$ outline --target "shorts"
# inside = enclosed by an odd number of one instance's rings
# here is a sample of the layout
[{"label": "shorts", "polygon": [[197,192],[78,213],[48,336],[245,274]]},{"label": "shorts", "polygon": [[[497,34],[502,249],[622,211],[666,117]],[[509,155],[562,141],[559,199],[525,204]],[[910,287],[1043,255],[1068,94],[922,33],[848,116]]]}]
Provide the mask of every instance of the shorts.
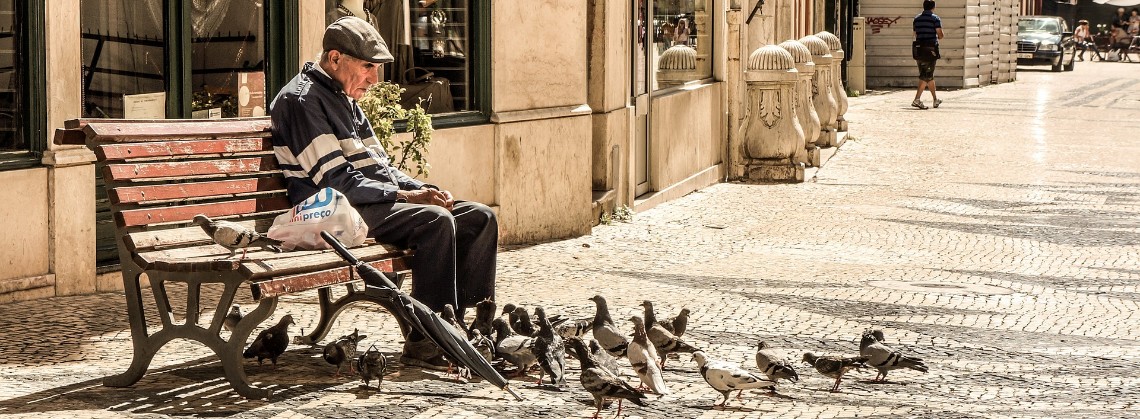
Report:
[{"label": "shorts", "polygon": [[919,72],[919,79],[923,81],[932,81],[934,78],[934,73],[936,65],[937,60],[930,61],[917,61]]}]

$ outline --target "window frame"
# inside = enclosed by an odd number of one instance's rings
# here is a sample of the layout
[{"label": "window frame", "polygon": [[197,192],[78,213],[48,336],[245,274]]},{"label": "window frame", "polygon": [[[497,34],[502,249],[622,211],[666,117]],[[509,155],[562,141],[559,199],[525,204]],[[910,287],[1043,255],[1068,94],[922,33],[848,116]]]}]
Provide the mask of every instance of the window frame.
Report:
[{"label": "window frame", "polygon": [[20,32],[18,46],[19,50],[17,56],[22,58],[15,64],[20,72],[19,82],[21,90],[18,95],[21,113],[19,134],[25,138],[28,150],[0,151],[0,171],[23,169],[40,166],[43,152],[47,150],[47,138],[46,72],[29,70],[33,68],[46,68],[46,36],[45,38],[46,0],[25,0],[15,2],[15,18]]}]

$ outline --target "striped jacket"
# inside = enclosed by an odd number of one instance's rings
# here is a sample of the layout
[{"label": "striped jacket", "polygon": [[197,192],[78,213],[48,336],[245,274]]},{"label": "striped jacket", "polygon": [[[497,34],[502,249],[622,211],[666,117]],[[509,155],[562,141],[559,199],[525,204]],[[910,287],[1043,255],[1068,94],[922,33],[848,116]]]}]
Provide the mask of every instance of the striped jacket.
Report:
[{"label": "striped jacket", "polygon": [[375,135],[370,123],[359,106],[344,94],[340,84],[321,71],[315,63],[309,62],[299,74],[283,87],[270,105],[272,140],[275,155],[286,178],[288,195],[295,206],[326,186],[342,192],[353,206],[368,204],[397,202],[397,190],[412,190],[421,188],[425,184],[390,166],[390,160]]}]

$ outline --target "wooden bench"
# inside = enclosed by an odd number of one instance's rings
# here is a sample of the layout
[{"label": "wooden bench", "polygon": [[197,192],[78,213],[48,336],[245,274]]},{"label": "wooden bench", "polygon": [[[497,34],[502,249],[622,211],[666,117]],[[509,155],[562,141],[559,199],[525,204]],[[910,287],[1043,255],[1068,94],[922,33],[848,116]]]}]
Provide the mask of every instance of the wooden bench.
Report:
[{"label": "wooden bench", "polygon": [[[330,250],[279,252],[252,249],[243,260],[219,260],[230,252],[211,241],[201,228],[189,222],[197,214],[238,222],[265,233],[275,216],[290,209],[284,179],[272,151],[268,118],[247,119],[130,121],[120,120],[73,120],[55,134],[57,144],[85,144],[95,152],[113,214],[134,352],[132,363],[125,373],[104,378],[104,386],[130,387],[144,376],[154,355],[169,341],[182,337],[202,343],[219,357],[228,381],[241,396],[254,399],[269,398],[271,390],[253,387],[246,375],[241,354],[253,329],[273,313],[281,296],[317,289],[320,311],[319,321],[309,334],[297,340],[308,345],[323,339],[338,314],[349,305],[368,300],[390,310],[391,302],[368,290],[342,259]],[[411,252],[371,241],[353,253],[362,260],[386,272],[406,271]],[[222,334],[222,323],[240,288],[245,287],[258,304],[227,336]],[[166,284],[175,282],[186,284],[184,322],[177,322]],[[156,332],[149,329],[140,280],[145,273],[161,325]],[[222,289],[217,305],[200,308],[203,284],[220,284]],[[344,285],[346,293],[335,298],[331,287]],[[207,313],[208,323],[200,324],[203,310]]]}]

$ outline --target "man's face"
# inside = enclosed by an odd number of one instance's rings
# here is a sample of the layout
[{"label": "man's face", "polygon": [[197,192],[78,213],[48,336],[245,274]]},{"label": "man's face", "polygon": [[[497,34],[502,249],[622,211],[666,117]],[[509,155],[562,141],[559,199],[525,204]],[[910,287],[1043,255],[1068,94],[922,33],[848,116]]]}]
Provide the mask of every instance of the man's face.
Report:
[{"label": "man's face", "polygon": [[379,78],[378,72],[380,65],[359,59],[335,50],[329,52],[329,66],[326,70],[332,78],[342,84],[345,93],[355,100],[359,100],[373,84],[377,83]]},{"label": "man's face", "polygon": [[1125,13],[1125,9],[1123,8],[1119,8],[1117,12],[1119,15],[1123,15]]}]

